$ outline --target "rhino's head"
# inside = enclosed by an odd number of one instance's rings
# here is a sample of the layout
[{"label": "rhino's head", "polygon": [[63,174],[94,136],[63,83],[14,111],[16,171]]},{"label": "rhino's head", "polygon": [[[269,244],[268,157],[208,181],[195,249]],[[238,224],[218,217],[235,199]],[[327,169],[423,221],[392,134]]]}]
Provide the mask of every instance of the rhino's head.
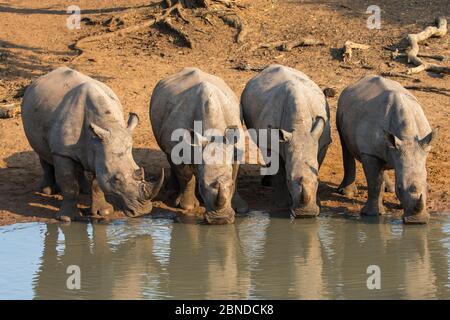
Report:
[{"label": "rhino's head", "polygon": [[197,136],[193,139],[202,145],[203,159],[202,163],[197,165],[198,190],[203,200],[206,211],[205,216],[208,223],[213,224],[226,224],[234,222],[235,213],[231,203],[234,192],[233,165],[234,158],[233,158],[236,141],[232,138],[236,133],[236,128],[234,127],[226,130],[225,134],[216,133],[203,136],[195,132],[190,133]]},{"label": "rhino's head", "polygon": [[318,156],[319,139],[323,131],[325,125],[325,121],[322,117],[318,117],[314,122],[310,131],[298,132],[288,132],[280,129],[280,141],[284,143],[285,157],[284,156],[287,184],[292,201],[291,212],[292,217],[314,217],[318,215],[320,211],[317,198],[318,182]]},{"label": "rhino's head", "polygon": [[432,143],[438,133],[438,127],[422,139],[416,137],[412,137],[401,139],[391,133],[386,132],[385,136],[388,146],[388,155],[394,165],[396,181],[396,194],[402,205],[404,212],[404,221],[407,223],[427,223],[429,219],[429,215],[426,208],[427,190],[427,182],[426,159]]},{"label": "rhino's head", "polygon": [[93,151],[95,171],[96,178],[100,187],[105,194],[106,200],[129,216],[139,216],[150,212],[152,208],[151,199],[157,195],[162,185],[164,178],[164,172],[163,170],[157,183],[149,183],[144,180],[144,170],[137,165],[134,160],[132,154],[132,132],[138,123],[138,116],[130,113],[127,128],[117,125],[113,125],[108,129],[102,128],[91,122],[90,127],[93,134]]}]

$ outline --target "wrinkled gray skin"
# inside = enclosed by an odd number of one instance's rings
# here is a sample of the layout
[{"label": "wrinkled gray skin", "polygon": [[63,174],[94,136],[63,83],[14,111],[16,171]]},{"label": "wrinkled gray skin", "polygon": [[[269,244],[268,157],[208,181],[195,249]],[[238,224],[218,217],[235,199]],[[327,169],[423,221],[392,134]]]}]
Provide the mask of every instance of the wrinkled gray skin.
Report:
[{"label": "wrinkled gray skin", "polygon": [[282,207],[291,206],[291,217],[316,217],[320,211],[320,202],[317,196],[318,182],[318,171],[331,140],[329,117],[329,106],[321,89],[303,73],[294,69],[278,65],[271,65],[250,80],[246,86],[241,98],[244,118],[247,128],[261,129],[278,128],[280,135],[280,168],[274,179],[275,194],[274,199],[277,205]]},{"label": "wrinkled gray skin", "polygon": [[377,215],[385,213],[382,202],[384,187],[384,170],[395,169],[395,190],[404,210],[404,223],[427,223],[430,217],[426,210],[427,184],[426,158],[432,141],[436,137],[437,130],[432,131],[421,107],[417,99],[397,82],[377,76],[367,76],[343,90],[339,99],[337,111],[337,125],[341,141],[344,165],[345,175],[339,188],[340,192],[346,195],[353,195],[356,189],[355,184],[355,158],[362,162],[363,167],[368,185],[368,199],[362,210],[362,214]]},{"label": "wrinkled gray skin", "polygon": [[197,133],[197,138],[202,141],[203,148],[214,143],[221,150],[227,146],[224,142],[204,142],[206,137],[202,136],[206,130],[213,128],[224,134],[227,127],[236,127],[243,138],[242,120],[240,116],[240,109],[237,97],[224,81],[219,78],[204,72],[196,68],[186,68],[181,71],[162,80],[158,83],[153,92],[150,105],[150,116],[153,132],[159,146],[166,154],[172,170],[173,184],[178,187],[178,194],[175,204],[186,210],[191,210],[200,205],[195,194],[197,180],[198,190],[206,208],[205,218],[211,224],[225,224],[234,222],[235,210],[240,213],[248,211],[248,206],[240,197],[237,191],[236,182],[239,167],[239,163],[209,164],[183,164],[175,165],[171,160],[171,151],[179,141],[171,141],[172,132],[181,128],[192,132],[194,128],[194,121],[202,121],[203,133]]},{"label": "wrinkled gray skin", "polygon": [[151,200],[158,192],[161,186],[163,177],[155,184],[145,183],[143,169],[138,167],[132,156],[132,132],[138,123],[137,115],[131,114],[127,125],[123,119],[122,107],[116,95],[104,84],[71,69],[64,67],[55,70],[33,82],[25,92],[22,105],[22,116],[25,133],[31,146],[39,156],[44,173],[41,189],[44,193],[51,194],[60,189],[64,198],[58,216],[63,222],[78,218],[77,200],[81,186],[84,191],[90,190],[83,172],[91,172],[94,177],[92,184],[92,214],[108,215],[114,210],[111,204],[131,216],[137,216],[151,212],[152,207]]}]

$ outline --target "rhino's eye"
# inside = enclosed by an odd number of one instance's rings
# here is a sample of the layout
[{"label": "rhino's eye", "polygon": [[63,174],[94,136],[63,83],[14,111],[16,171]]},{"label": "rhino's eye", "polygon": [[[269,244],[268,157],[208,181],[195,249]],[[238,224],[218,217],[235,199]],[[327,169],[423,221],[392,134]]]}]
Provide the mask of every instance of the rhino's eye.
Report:
[{"label": "rhino's eye", "polygon": [[117,174],[113,176],[112,175],[111,182],[116,183],[122,182],[124,179],[122,174]]}]

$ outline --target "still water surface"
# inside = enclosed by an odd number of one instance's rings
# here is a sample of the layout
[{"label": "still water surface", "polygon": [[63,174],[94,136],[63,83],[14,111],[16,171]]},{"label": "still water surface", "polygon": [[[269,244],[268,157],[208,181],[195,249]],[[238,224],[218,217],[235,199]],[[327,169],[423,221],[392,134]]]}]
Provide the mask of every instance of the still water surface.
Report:
[{"label": "still water surface", "polygon": [[[108,223],[73,223],[69,225],[30,223],[0,227],[0,299],[255,299],[340,299],[419,298],[432,299],[439,298],[450,299],[450,216],[435,217],[427,226],[404,226],[398,221],[387,219],[352,219],[341,216],[322,216],[317,219],[292,221],[282,217],[271,216],[263,212],[253,212],[247,216],[236,219],[235,225],[215,226],[179,223],[167,218],[150,218],[122,220]],[[81,271],[81,290],[67,290],[66,281],[69,276],[66,272],[68,265],[78,265]],[[378,265],[381,270],[381,290],[368,290],[366,282],[369,276],[366,272],[369,265]]]}]

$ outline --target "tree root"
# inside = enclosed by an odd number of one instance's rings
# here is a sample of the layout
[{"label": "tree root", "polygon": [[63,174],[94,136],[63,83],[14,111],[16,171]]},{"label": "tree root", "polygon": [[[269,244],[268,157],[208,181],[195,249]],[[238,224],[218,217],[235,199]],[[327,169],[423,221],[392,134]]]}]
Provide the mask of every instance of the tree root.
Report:
[{"label": "tree root", "polygon": [[81,57],[84,52],[83,45],[92,42],[98,42],[110,39],[117,36],[125,36],[131,33],[156,25],[167,29],[178,36],[181,40],[182,45],[193,49],[193,42],[183,30],[172,23],[170,17],[174,15],[187,24],[191,23],[184,15],[184,10],[194,8],[209,8],[214,5],[228,8],[223,10],[215,9],[210,11],[202,18],[206,20],[212,25],[214,24],[205,16],[209,13],[216,14],[225,23],[237,30],[235,38],[235,42],[242,43],[247,33],[247,29],[244,21],[232,8],[245,8],[246,6],[238,4],[235,0],[162,0],[160,4],[163,9],[162,13],[158,16],[154,18],[135,25],[114,31],[109,33],[84,37],[68,47],[77,52],[78,56],[73,59],[73,61]]},{"label": "tree root", "polygon": [[345,42],[343,49],[342,60],[345,62],[347,62],[351,60],[354,48],[355,49],[362,50],[366,50],[370,48],[370,46],[368,45],[356,43],[348,40],[348,41]]},{"label": "tree root", "polygon": [[219,15],[219,17],[223,22],[231,27],[236,28],[237,32],[235,36],[235,42],[238,43],[243,43],[245,37],[247,33],[247,30],[243,19],[235,13],[234,12],[232,13],[227,13]]},{"label": "tree root", "polygon": [[157,25],[161,27],[165,27],[170,31],[176,34],[181,40],[182,45],[192,49],[193,47],[193,43],[187,34],[177,27],[171,23],[170,17],[162,20],[157,22]]}]

